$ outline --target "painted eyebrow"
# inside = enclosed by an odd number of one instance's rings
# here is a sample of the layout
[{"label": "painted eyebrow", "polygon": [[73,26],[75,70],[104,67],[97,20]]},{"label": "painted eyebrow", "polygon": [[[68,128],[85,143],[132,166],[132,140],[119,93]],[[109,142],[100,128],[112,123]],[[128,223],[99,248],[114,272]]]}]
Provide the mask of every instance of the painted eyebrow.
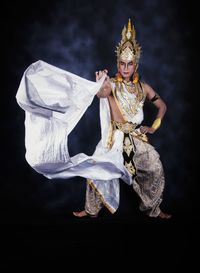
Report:
[{"label": "painted eyebrow", "polygon": [[[122,61],[120,61],[120,64],[126,64],[126,63]],[[128,62],[127,64],[133,64],[132,60],[131,62]]]}]

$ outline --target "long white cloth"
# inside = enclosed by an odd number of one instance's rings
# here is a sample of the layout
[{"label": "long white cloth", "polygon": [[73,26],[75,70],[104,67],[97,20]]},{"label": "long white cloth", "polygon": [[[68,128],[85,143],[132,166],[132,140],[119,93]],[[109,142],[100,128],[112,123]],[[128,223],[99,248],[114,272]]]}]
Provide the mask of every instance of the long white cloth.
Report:
[{"label": "long white cloth", "polygon": [[118,178],[122,177],[128,183],[132,183],[131,178],[123,163],[122,151],[123,135],[122,131],[116,130],[114,137],[114,144],[111,150],[107,149],[105,144],[110,123],[110,113],[107,99],[101,99],[100,103],[101,139],[96,148],[93,155],[89,156],[83,153],[70,157],[67,144],[68,136],[79,121],[93,100],[95,95],[99,90],[106,76],[97,82],[87,80],[69,72],[58,68],[40,60],[30,65],[24,73],[18,90],[16,96],[17,101],[19,105],[25,112],[25,135],[26,159],[32,168],[49,179],[58,178],[64,179],[76,176],[92,179],[98,190],[113,212],[117,209],[119,202],[119,182]]}]

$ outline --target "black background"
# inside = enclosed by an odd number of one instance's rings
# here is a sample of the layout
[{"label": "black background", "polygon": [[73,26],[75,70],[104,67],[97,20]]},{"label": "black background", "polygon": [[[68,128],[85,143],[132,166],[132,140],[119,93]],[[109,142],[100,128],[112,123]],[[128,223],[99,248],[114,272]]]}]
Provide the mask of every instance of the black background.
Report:
[{"label": "black background", "polygon": [[[146,267],[159,270],[158,264],[162,263],[162,270],[175,272],[183,266],[193,268],[195,260],[191,246],[197,242],[197,223],[199,219],[198,188],[198,178],[194,178],[197,173],[198,136],[194,129],[197,124],[197,85],[198,77],[195,71],[198,56],[196,39],[196,10],[194,4],[181,1],[128,1],[48,1],[30,1],[23,5],[20,1],[6,1],[1,10],[5,17],[1,24],[2,63],[1,118],[1,176],[0,193],[1,199],[2,247],[4,255],[1,264],[5,272],[14,272],[16,268],[30,272],[40,262],[44,268],[58,268],[62,265],[68,266],[73,259],[88,261],[81,264],[88,268],[91,260],[97,262],[95,267],[111,261],[116,265],[116,257],[126,265],[130,263],[134,267],[140,266],[141,271]],[[111,77],[116,74],[116,63],[115,48],[121,38],[122,27],[127,23],[128,17],[132,19],[136,29],[138,42],[143,46],[139,69],[142,79],[150,84],[166,102],[168,109],[161,128],[151,137],[151,141],[160,154],[166,177],[166,186],[162,208],[174,215],[169,222],[146,218],[138,210],[137,195],[126,185],[121,182],[121,200],[119,210],[113,215],[104,209],[98,219],[74,219],[71,211],[82,209],[84,205],[85,191],[85,180],[79,177],[67,180],[49,180],[34,171],[25,160],[24,131],[24,111],[17,105],[15,97],[23,73],[28,66],[39,59],[91,80],[95,80],[94,71],[107,68]],[[71,156],[80,152],[92,154],[100,137],[98,107],[98,98],[95,99],[69,138]],[[145,123],[150,124],[155,116],[155,109],[146,102],[145,109]],[[72,266],[77,267],[76,261]]]}]

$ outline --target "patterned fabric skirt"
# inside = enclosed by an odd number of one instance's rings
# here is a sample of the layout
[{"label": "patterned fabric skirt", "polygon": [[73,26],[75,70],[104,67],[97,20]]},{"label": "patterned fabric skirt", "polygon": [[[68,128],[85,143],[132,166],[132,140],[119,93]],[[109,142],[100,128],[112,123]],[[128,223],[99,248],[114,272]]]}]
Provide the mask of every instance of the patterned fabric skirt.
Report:
[{"label": "patterned fabric skirt", "polygon": [[[157,217],[160,212],[159,206],[162,201],[162,195],[164,187],[165,181],[163,169],[159,154],[157,152],[153,146],[149,144],[146,135],[140,133],[135,124],[131,123],[112,122],[113,132],[118,129],[124,133],[123,144],[123,152],[124,164],[127,169],[132,177],[132,184],[133,188],[140,198],[140,203],[139,208],[148,215],[152,217]],[[98,192],[93,186],[91,180],[88,180],[86,192],[86,196],[85,209],[88,214],[93,215],[97,215],[100,210],[103,206],[104,202]]]}]

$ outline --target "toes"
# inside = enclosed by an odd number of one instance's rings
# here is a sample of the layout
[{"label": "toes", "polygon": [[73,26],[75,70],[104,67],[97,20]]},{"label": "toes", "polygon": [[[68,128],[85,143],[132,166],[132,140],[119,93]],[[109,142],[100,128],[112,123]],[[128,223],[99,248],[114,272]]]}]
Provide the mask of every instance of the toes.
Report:
[{"label": "toes", "polygon": [[161,212],[159,215],[160,218],[165,219],[169,219],[173,216],[172,215],[165,213]]},{"label": "toes", "polygon": [[83,217],[87,216],[87,213],[85,211],[82,211],[78,212],[73,212],[73,215],[77,217]]}]

